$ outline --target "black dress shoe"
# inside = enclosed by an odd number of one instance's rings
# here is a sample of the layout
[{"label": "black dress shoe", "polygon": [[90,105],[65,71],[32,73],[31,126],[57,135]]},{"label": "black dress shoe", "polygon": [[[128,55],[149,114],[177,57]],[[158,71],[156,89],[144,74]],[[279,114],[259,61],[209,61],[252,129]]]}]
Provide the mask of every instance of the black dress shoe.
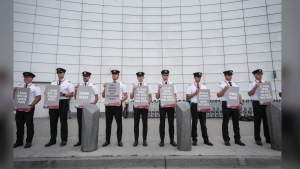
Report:
[{"label": "black dress shoe", "polygon": [[261,141],[256,141],[256,144],[262,146],[263,145]]},{"label": "black dress shoe", "polygon": [[143,146],[147,146],[147,141],[145,140],[143,140]]},{"label": "black dress shoe", "polygon": [[214,146],[213,145],[210,141],[204,141],[204,144],[206,144],[210,146]]},{"label": "black dress shoe", "polygon": [[110,141],[105,141],[105,143],[101,146],[104,147],[105,147],[110,144]]},{"label": "black dress shoe", "polygon": [[197,141],[193,141],[192,144],[193,146],[197,146]]},{"label": "black dress shoe", "polygon": [[159,144],[160,147],[164,147],[164,142],[161,141]]},{"label": "black dress shoe", "polygon": [[245,144],[239,140],[240,141],[235,141],[235,144],[242,145],[240,146],[245,146]]},{"label": "black dress shoe", "polygon": [[23,143],[15,143],[13,146],[13,148],[15,148],[23,145]]},{"label": "black dress shoe", "polygon": [[135,148],[138,144],[138,140],[135,140],[133,144],[133,145]]},{"label": "black dress shoe", "polygon": [[118,141],[118,146],[120,147],[124,146],[123,145],[122,141]]},{"label": "black dress shoe", "polygon": [[75,147],[82,145],[81,144],[81,142],[77,142],[74,146]]},{"label": "black dress shoe", "polygon": [[25,144],[24,148],[30,148],[32,145],[32,143],[29,143],[29,142]]},{"label": "black dress shoe", "polygon": [[225,145],[227,146],[231,146],[231,145],[229,141],[225,141]]},{"label": "black dress shoe", "polygon": [[56,144],[56,142],[52,142],[50,141],[44,146],[47,147],[51,146],[55,144]]},{"label": "black dress shoe", "polygon": [[66,141],[62,141],[60,144],[61,148],[62,147],[67,145],[67,142]]},{"label": "black dress shoe", "polygon": [[176,146],[177,146],[176,142],[173,140],[169,142],[171,143],[170,144],[175,147]]}]

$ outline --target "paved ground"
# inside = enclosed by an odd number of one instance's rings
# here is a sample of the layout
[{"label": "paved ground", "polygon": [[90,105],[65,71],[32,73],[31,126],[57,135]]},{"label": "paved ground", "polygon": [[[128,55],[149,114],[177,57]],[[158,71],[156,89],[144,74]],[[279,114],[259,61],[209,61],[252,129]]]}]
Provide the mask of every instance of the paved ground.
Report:
[{"label": "paved ground", "polygon": [[[105,148],[101,146],[105,140],[105,119],[101,114],[99,129],[99,149],[93,152],[82,152],[80,147],[72,147],[77,141],[77,129],[78,131],[77,121],[75,116],[68,120],[69,130],[68,144],[64,147],[59,147],[60,137],[57,138],[57,144],[47,148],[43,146],[50,140],[50,126],[48,118],[34,119],[35,129],[35,133],[32,147],[27,150],[22,147],[14,148],[15,168],[27,168],[26,165],[31,168],[48,168],[46,167],[68,168],[134,168],[135,165],[138,168],[189,168],[199,168],[200,166],[208,168],[230,168],[237,165],[237,168],[249,168],[264,167],[277,168],[280,163],[281,155],[280,151],[271,150],[271,145],[266,143],[262,146],[257,146],[254,141],[253,134],[253,122],[240,122],[241,139],[246,145],[245,147],[234,144],[233,137],[232,122],[229,123],[229,130],[232,147],[225,146],[223,142],[221,129],[222,119],[207,119],[207,127],[210,141],[215,145],[211,147],[204,144],[201,137],[200,124],[198,124],[198,133],[199,137],[198,146],[193,146],[191,151],[180,151],[169,144],[168,129],[166,124],[166,132],[165,147],[159,147],[159,118],[149,118],[148,123],[148,147],[142,147],[142,139],[140,134],[139,147],[132,146],[134,140],[133,129],[133,118],[123,119],[123,140],[124,147],[117,147],[116,129],[117,129],[115,121],[113,122],[111,144]],[[140,125],[140,133],[142,132],[141,123]],[[175,139],[176,138],[176,127],[175,129]],[[97,163],[101,163],[100,167]]]}]

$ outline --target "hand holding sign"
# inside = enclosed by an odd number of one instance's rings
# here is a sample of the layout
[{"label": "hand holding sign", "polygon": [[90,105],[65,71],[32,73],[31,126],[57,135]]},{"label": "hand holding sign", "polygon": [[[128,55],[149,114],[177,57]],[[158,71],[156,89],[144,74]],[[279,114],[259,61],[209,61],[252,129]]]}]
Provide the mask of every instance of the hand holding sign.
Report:
[{"label": "hand holding sign", "polygon": [[256,88],[260,87],[260,83],[256,83],[255,85],[255,89]]},{"label": "hand holding sign", "polygon": [[133,91],[138,87],[135,85],[133,85]]},{"label": "hand holding sign", "polygon": [[196,90],[196,94],[198,94],[200,90],[200,88],[197,88]]},{"label": "hand holding sign", "polygon": [[228,83],[224,88],[225,91],[227,91],[229,87]]}]

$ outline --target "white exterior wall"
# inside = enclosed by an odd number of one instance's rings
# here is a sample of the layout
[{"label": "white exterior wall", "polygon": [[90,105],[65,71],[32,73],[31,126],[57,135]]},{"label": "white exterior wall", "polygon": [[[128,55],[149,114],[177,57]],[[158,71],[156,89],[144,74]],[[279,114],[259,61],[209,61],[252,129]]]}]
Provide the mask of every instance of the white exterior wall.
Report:
[{"label": "white exterior wall", "polygon": [[[169,79],[175,83],[177,87],[179,100],[185,99],[185,93],[188,86],[193,80],[192,72],[201,71],[203,75],[201,82],[211,89],[212,99],[216,99],[216,90],[219,82],[224,80],[222,72],[229,69],[234,71],[233,81],[240,86],[241,93],[244,99],[250,99],[247,93],[249,81],[253,79],[252,71],[259,68],[264,70],[263,78],[267,81],[272,81],[274,93],[278,98],[277,88],[281,80],[281,0],[250,0],[246,1],[234,0],[99,0],[14,0],[14,84],[16,85],[22,82],[22,71],[30,71],[36,74],[35,82],[49,82],[56,79],[56,67],[62,67],[67,70],[66,76],[74,85],[82,81],[81,71],[88,71],[92,72],[91,81],[97,84],[99,91],[103,91],[103,83],[111,80],[110,69],[117,69],[121,71],[120,78],[127,86],[128,91],[131,92],[132,85],[136,80],[135,72],[140,71],[145,71],[145,82],[150,83],[152,90],[156,89],[157,82],[161,81],[160,70],[165,69],[171,70]],[[100,98],[100,110],[104,112],[104,99]],[[274,69],[277,74],[277,79],[272,78]]]}]

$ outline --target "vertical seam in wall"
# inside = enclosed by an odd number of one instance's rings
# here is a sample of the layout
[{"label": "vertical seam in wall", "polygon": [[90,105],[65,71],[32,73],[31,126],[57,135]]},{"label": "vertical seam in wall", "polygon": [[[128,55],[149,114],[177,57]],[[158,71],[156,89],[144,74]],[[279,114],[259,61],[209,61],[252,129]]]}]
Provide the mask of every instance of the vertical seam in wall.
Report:
[{"label": "vertical seam in wall", "polygon": [[[56,68],[58,65],[58,53],[59,39],[60,35],[59,34],[60,30],[59,32],[60,28],[60,20],[61,6],[62,1],[60,1],[59,5],[60,3],[59,10],[59,14],[58,18],[59,16],[58,21],[58,32],[57,41],[56,56]],[[56,75],[55,78],[57,78]]]},{"label": "vertical seam in wall", "polygon": [[243,2],[245,1],[242,0],[242,2],[241,0],[242,4],[243,18],[244,28],[245,40],[246,54],[246,59],[248,60],[246,60],[248,72],[247,73],[248,79],[250,84],[250,74],[249,76],[250,72],[249,68],[248,53],[248,48],[247,39],[246,30],[245,19],[244,14],[245,16],[244,9],[244,3]]},{"label": "vertical seam in wall", "polygon": [[202,35],[204,34],[202,34],[203,30],[202,25],[202,21],[201,6],[201,0],[199,0],[199,5],[200,13],[199,11],[200,19],[200,23],[199,21],[201,29],[200,31],[201,33],[200,32],[201,36],[201,41],[202,49],[201,47],[202,56],[202,60],[203,72],[202,72],[204,75],[202,78],[203,79],[203,83],[205,86],[205,74],[204,63],[203,47],[203,39]]},{"label": "vertical seam in wall", "polygon": [[[182,50],[183,46],[183,38],[182,34],[183,32],[182,27],[183,29],[182,22],[181,7],[182,9],[181,1],[183,0],[180,0],[180,19],[181,33],[180,31],[181,35],[181,40],[180,38],[181,44],[181,49],[180,47],[181,53],[181,57],[182,55],[181,60],[182,58],[181,62],[182,70],[181,72],[182,76],[182,89],[183,87],[182,94],[182,98],[183,96],[182,100],[186,100],[184,98],[184,80],[183,65],[183,48]],[[178,99],[178,93],[177,95],[177,101]],[[181,100],[180,98],[179,100]]]},{"label": "vertical seam in wall", "polygon": [[163,32],[162,21],[163,20],[162,17],[162,0],[161,1],[161,15],[160,13],[161,19],[161,32],[160,30],[161,34],[161,52],[162,56],[161,54],[162,62],[162,70],[165,69],[164,66],[164,59],[163,44],[163,34],[162,36]]},{"label": "vertical seam in wall", "polygon": [[277,100],[276,87],[276,83],[275,83],[276,81],[274,75],[275,70],[274,67],[273,53],[272,49],[271,34],[269,24],[270,24],[269,21],[268,15],[269,17],[267,6],[268,8],[267,1],[268,0],[265,0],[266,8],[266,12],[267,22],[269,38],[270,44],[269,42],[270,46],[271,61],[272,65],[273,73],[274,89],[273,91],[275,91],[275,96]]},{"label": "vertical seam in wall", "polygon": [[81,51],[82,45],[81,47],[82,35],[82,20],[83,16],[82,18],[83,14],[83,0],[82,0],[82,4],[80,5],[82,5],[81,12],[81,17],[80,24],[81,22],[80,28],[81,26],[80,33],[80,45],[79,52],[79,56],[78,61],[79,59],[78,66],[79,64],[78,74],[79,74],[78,78],[78,82],[80,85],[80,68],[81,66],[80,61],[81,55]]},{"label": "vertical seam in wall", "polygon": [[36,16],[37,10],[37,0],[36,0],[36,4],[35,7],[36,5],[35,12],[34,18],[35,16],[34,20],[33,29],[33,36],[32,45],[31,49],[32,47],[30,62],[30,70],[32,73],[32,64],[33,60],[32,59],[34,51],[33,52],[34,48],[33,50],[34,42],[35,30],[36,18],[37,14]]},{"label": "vertical seam in wall", "polygon": [[221,21],[221,25],[222,29],[221,27],[222,33],[222,38],[223,46],[222,44],[223,50],[224,64],[224,70],[226,70],[226,67],[225,60],[226,62],[225,51],[224,36],[223,22],[222,11],[222,5],[221,0],[220,1],[220,11]]},{"label": "vertical seam in wall", "polygon": [[[121,55],[121,71],[123,75],[124,71],[123,73],[124,67],[123,60],[124,60],[123,56],[123,52],[124,46],[123,48],[124,43],[124,39],[123,36],[124,32],[123,29],[124,31],[123,26],[124,26],[123,21],[124,21],[123,18],[124,14],[123,16],[123,7],[124,9],[123,4],[123,0],[122,1],[122,8],[121,6],[122,10],[122,32],[121,30],[122,34],[122,45],[121,52],[122,50]],[[123,77],[124,76],[121,76],[121,80],[123,83],[123,79],[122,81]]]},{"label": "vertical seam in wall", "polygon": [[[102,12],[101,10],[102,14],[101,12],[102,16],[101,14],[102,19],[101,24],[102,22],[101,27],[102,27],[101,30],[101,38],[100,51],[101,49],[100,54],[100,62],[101,66],[100,71],[100,86],[99,88],[101,94],[101,85],[103,82],[101,84],[101,79],[103,75],[101,69],[102,71],[102,67],[103,63],[102,62],[103,58],[102,60],[103,56],[102,52],[103,50],[103,46],[102,48],[103,44],[103,24],[104,26],[103,18],[104,4],[104,0],[102,0]],[[101,100],[102,96],[101,98],[100,96],[99,102],[100,104]]]},{"label": "vertical seam in wall", "polygon": [[142,50],[141,48],[142,52],[141,50],[142,58],[142,71],[144,71],[144,61],[143,63],[144,58],[143,60],[144,54],[143,56],[144,52],[144,45],[143,44],[144,40],[143,35],[144,37],[144,33],[143,24],[144,26],[143,19],[143,4],[144,0],[142,0],[142,16],[141,17],[142,21],[142,25],[141,23],[142,27],[142,33],[141,31],[142,37],[142,42],[141,40],[142,44]]}]

